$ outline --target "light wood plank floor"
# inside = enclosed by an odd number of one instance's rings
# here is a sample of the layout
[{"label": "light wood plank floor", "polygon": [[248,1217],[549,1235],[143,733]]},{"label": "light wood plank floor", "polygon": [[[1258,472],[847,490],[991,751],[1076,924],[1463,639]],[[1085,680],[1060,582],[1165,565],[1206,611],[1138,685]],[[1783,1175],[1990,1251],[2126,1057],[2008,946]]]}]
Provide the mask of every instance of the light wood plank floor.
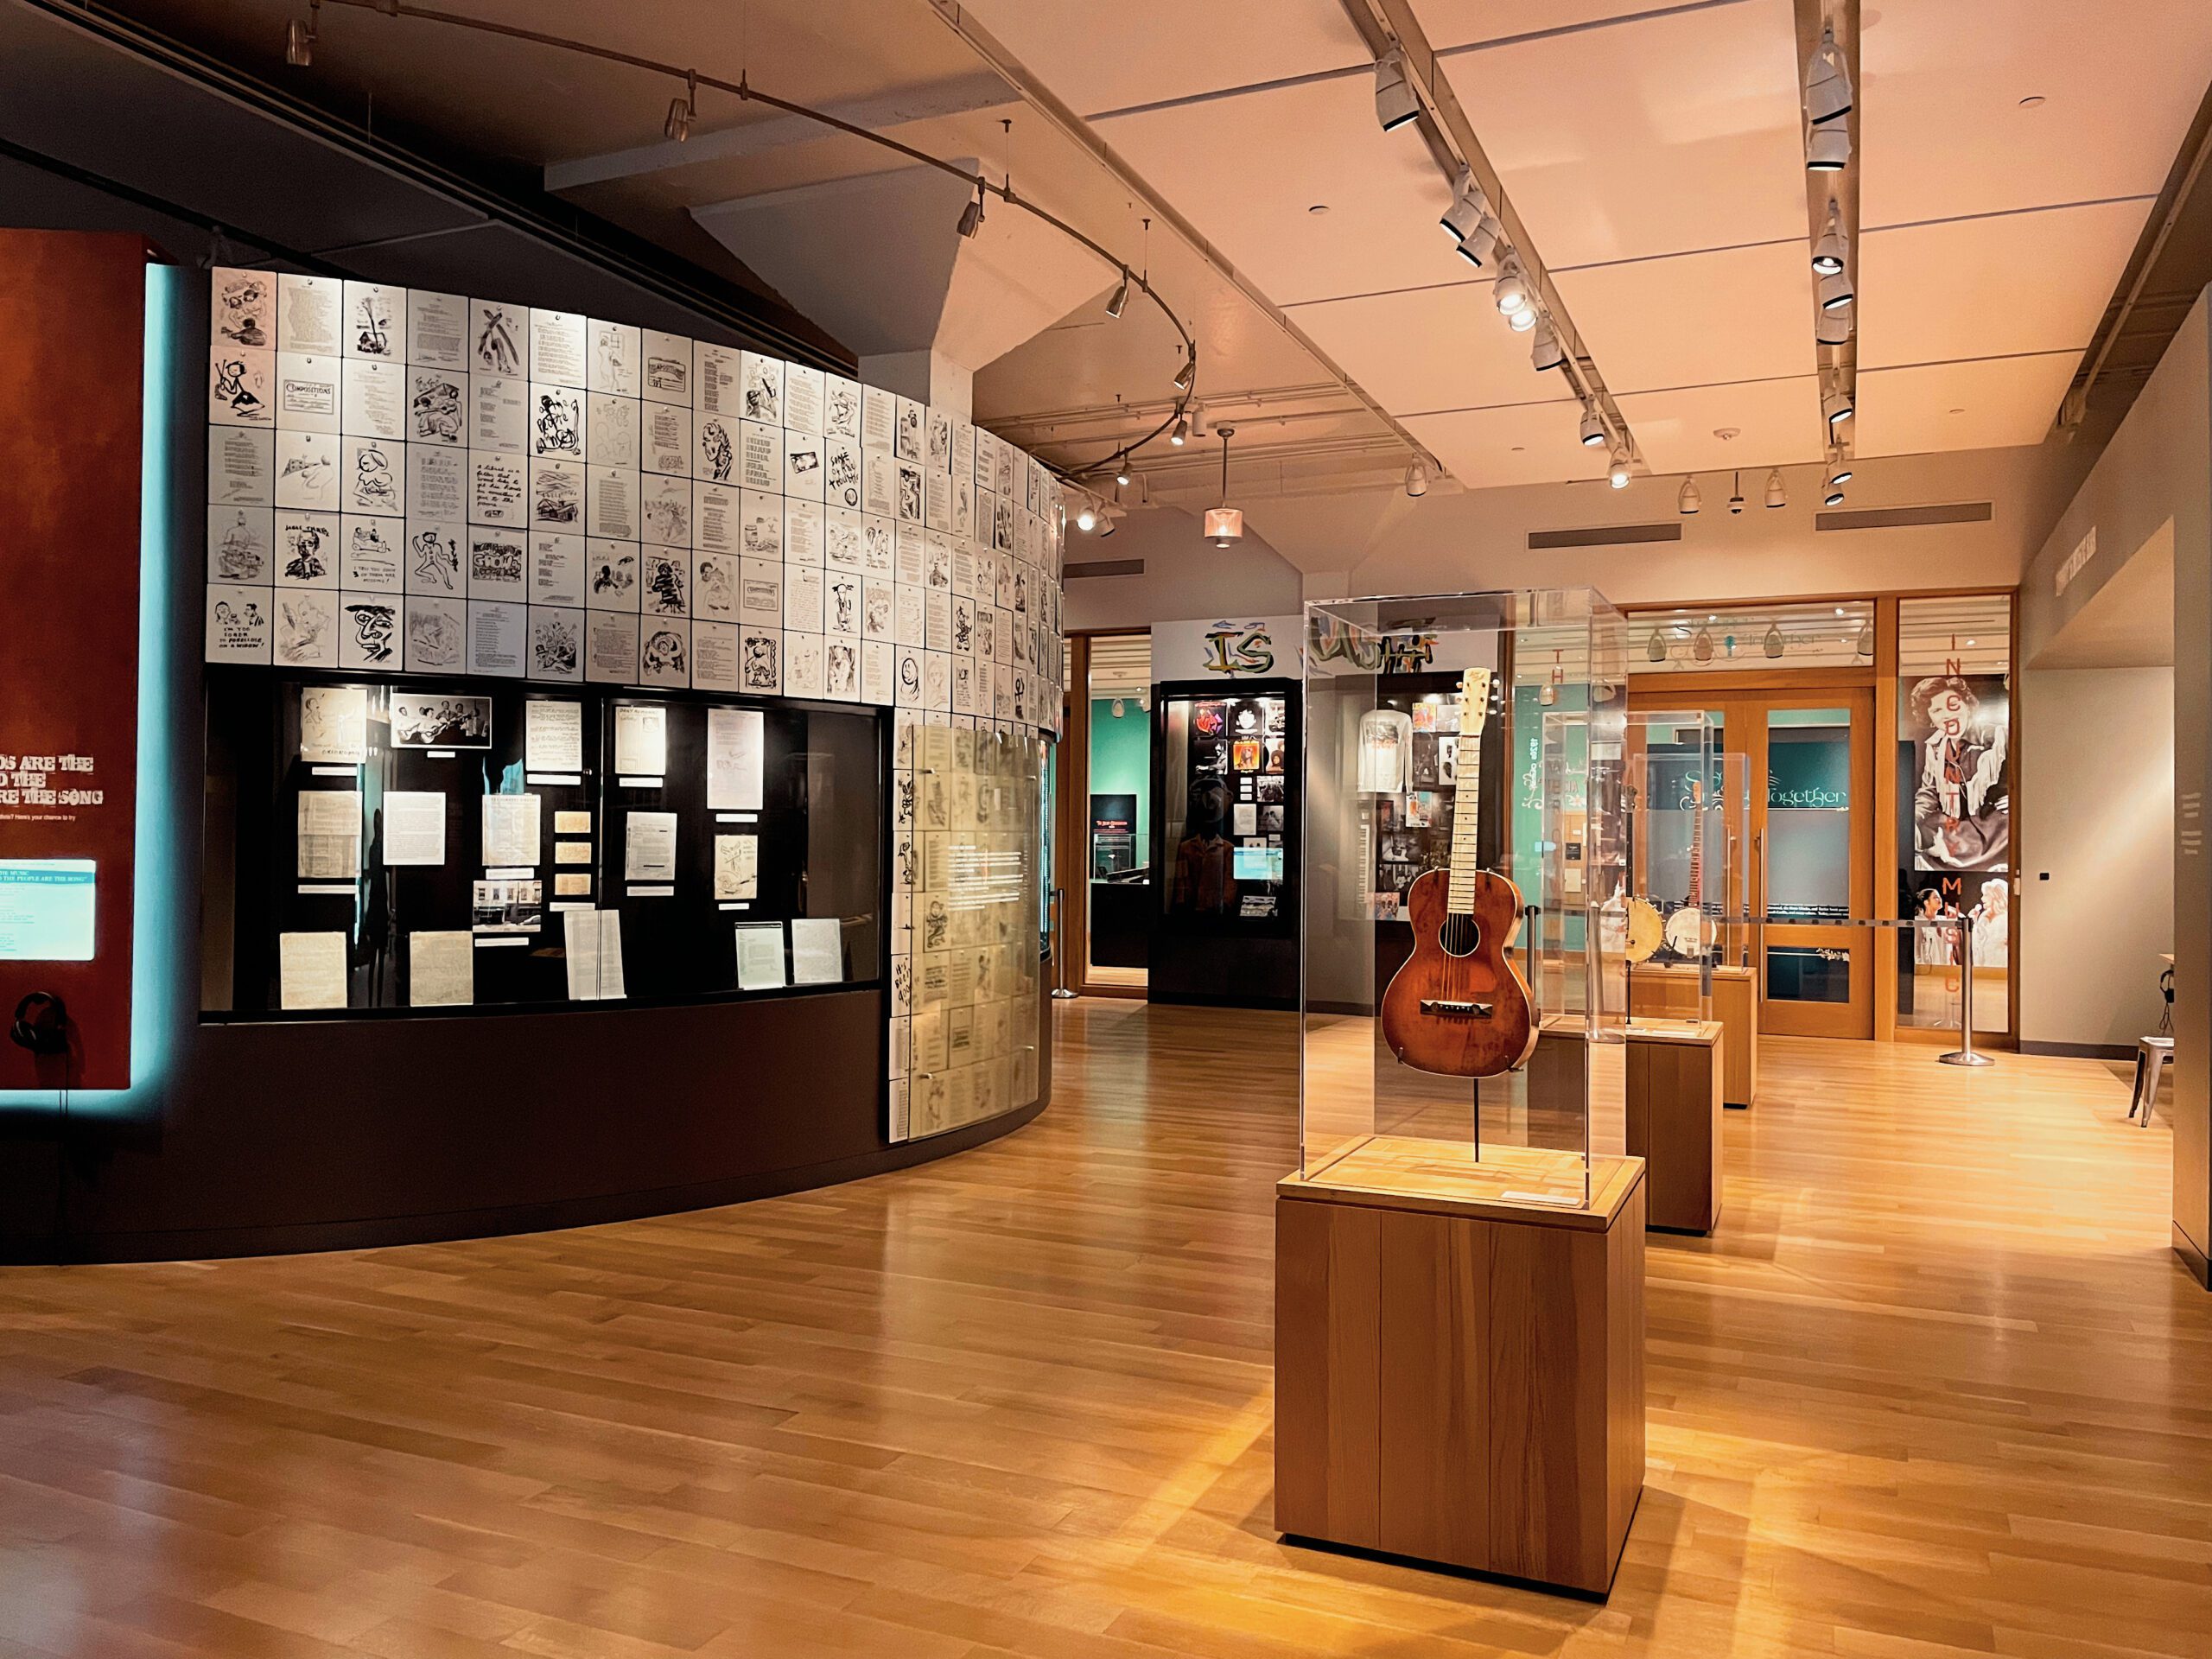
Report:
[{"label": "light wood plank floor", "polygon": [[895,1655],[903,1659],[1151,1659],[1170,1655],[1818,1655],[1828,1659],[2095,1659],[2212,1653],[2212,1307],[2165,1250],[2166,1131],[2124,1124],[2125,1088],[2105,1066],[2009,1057],[1979,1075],[1936,1066],[1930,1052],[1777,1039],[1767,1046],[1761,1104],[1727,1121],[1728,1207],[1717,1238],[1651,1241],[1649,1480],[1611,1600],[1602,1605],[1280,1545],[1271,1529],[1270,1200],[1294,1147],[1290,1019],[1092,1001],[1061,1007],[1060,1103],[1010,1140],[936,1166],[819,1193],[670,1219],[489,1243],[207,1265],[0,1273],[0,1656],[478,1656]]}]

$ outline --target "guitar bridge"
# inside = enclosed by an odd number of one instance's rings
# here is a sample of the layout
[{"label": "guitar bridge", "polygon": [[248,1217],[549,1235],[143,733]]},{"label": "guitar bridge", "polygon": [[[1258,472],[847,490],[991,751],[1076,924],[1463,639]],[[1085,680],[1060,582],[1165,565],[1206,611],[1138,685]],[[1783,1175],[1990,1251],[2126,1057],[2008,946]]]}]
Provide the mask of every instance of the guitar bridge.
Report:
[{"label": "guitar bridge", "polygon": [[1491,1019],[1493,1014],[1493,1003],[1480,1001],[1422,999],[1418,1005],[1421,1015],[1450,1019]]}]

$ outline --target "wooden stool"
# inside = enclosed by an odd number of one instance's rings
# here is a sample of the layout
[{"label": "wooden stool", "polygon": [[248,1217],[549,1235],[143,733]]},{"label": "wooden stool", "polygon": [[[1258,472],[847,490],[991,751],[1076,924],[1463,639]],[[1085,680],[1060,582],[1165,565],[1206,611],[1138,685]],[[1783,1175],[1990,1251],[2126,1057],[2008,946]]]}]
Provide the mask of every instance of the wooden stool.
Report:
[{"label": "wooden stool", "polygon": [[2172,1061],[2175,1040],[2171,1036],[2147,1035],[2139,1039],[2129,1116],[2133,1120],[2139,1104],[2141,1110],[2141,1125],[2146,1128],[2152,1121],[2152,1110],[2164,1067]]}]

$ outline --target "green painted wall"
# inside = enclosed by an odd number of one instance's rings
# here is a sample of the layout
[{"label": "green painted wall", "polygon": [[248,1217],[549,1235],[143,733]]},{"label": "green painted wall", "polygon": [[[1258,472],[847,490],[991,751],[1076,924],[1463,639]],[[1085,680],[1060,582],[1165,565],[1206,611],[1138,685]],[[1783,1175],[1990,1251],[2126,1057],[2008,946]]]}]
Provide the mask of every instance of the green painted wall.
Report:
[{"label": "green painted wall", "polygon": [[1113,699],[1092,699],[1090,788],[1094,794],[1134,793],[1137,801],[1135,826],[1137,855],[1140,864],[1149,860],[1150,715],[1134,696],[1122,700],[1124,712],[1118,720],[1113,714]]}]

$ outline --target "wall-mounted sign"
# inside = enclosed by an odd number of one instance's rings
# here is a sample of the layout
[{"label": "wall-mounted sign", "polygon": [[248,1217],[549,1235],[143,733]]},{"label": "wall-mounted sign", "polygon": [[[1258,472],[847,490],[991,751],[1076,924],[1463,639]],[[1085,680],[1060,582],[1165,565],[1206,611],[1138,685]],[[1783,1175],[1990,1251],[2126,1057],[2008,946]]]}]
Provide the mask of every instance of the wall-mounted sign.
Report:
[{"label": "wall-mounted sign", "polygon": [[1299,645],[1301,620],[1294,616],[1216,619],[1155,624],[1152,631],[1152,671],[1154,682],[1297,677],[1300,672]]}]

